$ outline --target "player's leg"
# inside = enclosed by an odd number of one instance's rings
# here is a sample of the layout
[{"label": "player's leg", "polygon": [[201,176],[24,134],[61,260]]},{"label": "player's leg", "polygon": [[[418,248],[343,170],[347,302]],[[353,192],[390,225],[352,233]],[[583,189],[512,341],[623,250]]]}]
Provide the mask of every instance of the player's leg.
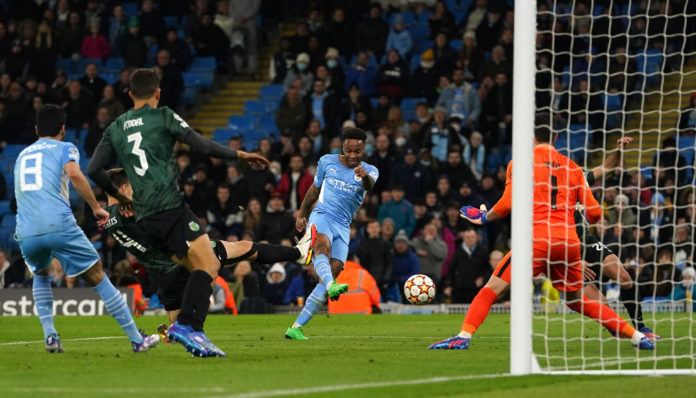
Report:
[{"label": "player's leg", "polygon": [[19,242],[21,252],[29,269],[34,275],[32,289],[32,294],[44,334],[45,344],[45,349],[50,353],[60,353],[64,351],[57,332],[54,325],[53,302],[53,294],[51,286],[51,255],[50,246],[45,245],[46,240],[46,236],[38,236],[25,239]]},{"label": "player's leg", "polygon": [[511,271],[510,267],[511,263],[511,252],[508,252],[506,256],[501,260],[487,283],[477,294],[471,304],[463,322],[460,333],[455,337],[437,342],[431,345],[428,349],[467,349],[472,336],[484,321],[490,311],[491,307],[504,292],[509,288]]},{"label": "player's leg", "polygon": [[316,227],[312,225],[307,230],[296,246],[292,247],[287,246],[253,242],[247,241],[229,242],[225,241],[212,241],[213,248],[222,266],[229,266],[245,260],[266,264],[272,264],[278,262],[292,261],[306,266],[310,262],[314,244],[316,240]]},{"label": "player's leg", "polygon": [[334,277],[330,262],[330,258],[335,258],[344,261],[347,256],[348,240],[350,231],[348,226],[337,226],[333,221],[321,214],[312,212],[308,224],[308,228],[316,227],[317,232],[316,240],[313,251],[313,261],[316,273],[326,288],[329,299],[333,300],[337,300],[340,295],[348,290],[348,284],[334,284]]},{"label": "player's leg", "polygon": [[167,340],[166,333],[169,326],[176,322],[180,310],[183,297],[183,293],[190,274],[190,272],[185,267],[177,267],[159,277],[157,283],[157,292],[160,302],[164,307],[168,319],[168,323],[162,324],[158,327],[158,332],[163,339]]},{"label": "player's leg", "polygon": [[654,344],[646,338],[644,334],[635,330],[629,323],[624,320],[609,307],[596,301],[591,300],[584,295],[582,287],[583,283],[581,264],[580,244],[564,244],[552,244],[549,254],[549,261],[548,274],[554,283],[554,287],[565,292],[566,305],[571,309],[593,319],[608,329],[629,338],[634,346],[641,349],[654,349]]}]

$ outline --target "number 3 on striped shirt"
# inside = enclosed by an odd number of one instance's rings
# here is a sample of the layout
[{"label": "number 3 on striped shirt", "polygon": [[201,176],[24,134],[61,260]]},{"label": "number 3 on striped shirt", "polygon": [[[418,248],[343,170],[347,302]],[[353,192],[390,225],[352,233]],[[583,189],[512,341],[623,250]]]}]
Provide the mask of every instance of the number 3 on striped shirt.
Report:
[{"label": "number 3 on striped shirt", "polygon": [[127,136],[127,142],[134,142],[134,144],[131,152],[139,158],[140,163],[140,167],[134,166],[134,170],[138,175],[143,176],[148,168],[149,167],[145,152],[144,150],[139,147],[142,141],[142,137],[141,132],[137,132]]}]

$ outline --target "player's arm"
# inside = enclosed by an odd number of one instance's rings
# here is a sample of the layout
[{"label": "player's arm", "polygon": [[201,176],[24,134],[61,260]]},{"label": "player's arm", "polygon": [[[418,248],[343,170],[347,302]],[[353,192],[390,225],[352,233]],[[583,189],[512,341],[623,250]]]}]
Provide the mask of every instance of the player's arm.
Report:
[{"label": "player's arm", "polygon": [[299,209],[299,213],[296,222],[296,227],[298,231],[303,231],[306,226],[307,220],[314,205],[318,199],[320,194],[320,189],[315,185],[313,183],[307,192],[301,205]]},{"label": "player's arm", "polygon": [[602,214],[602,210],[601,206],[595,198],[589,186],[585,181],[581,171],[578,167],[577,172],[578,190],[577,199],[585,207],[585,216],[590,223],[595,223],[601,219]]},{"label": "player's arm", "polygon": [[121,193],[118,189],[112,182],[105,169],[108,167],[114,154],[109,137],[109,128],[104,134],[104,136],[97,146],[89,163],[87,169],[87,175],[105,192],[109,195],[117,199],[119,203],[119,209],[124,216],[133,216],[132,204],[132,200]]},{"label": "player's arm", "polygon": [[592,174],[595,180],[600,179],[604,175],[611,171],[614,168],[621,164],[622,157],[624,148],[634,140],[630,137],[621,137],[617,142],[617,150],[611,153],[601,165],[596,167],[592,170]]},{"label": "player's arm", "polygon": [[92,210],[94,215],[99,222],[107,222],[110,214],[100,207],[87,179],[82,172],[77,162],[73,161],[65,163],[64,170],[75,188],[83,199],[85,200]]},{"label": "player's arm", "polygon": [[512,162],[509,162],[507,169],[506,186],[502,196],[490,211],[487,211],[485,205],[482,205],[480,209],[470,206],[465,206],[460,209],[460,216],[477,225],[483,225],[491,222],[500,220],[507,216],[511,211],[512,199]]},{"label": "player's arm", "polygon": [[238,159],[259,167],[264,167],[269,165],[270,163],[266,158],[258,154],[234,150],[219,144],[211,140],[205,138],[190,128],[181,136],[181,142],[188,144],[194,150],[204,155],[226,160],[231,160]]},{"label": "player's arm", "polygon": [[362,186],[366,191],[370,191],[374,186],[379,175],[377,169],[372,170],[369,172],[361,166],[357,166],[354,170],[356,176],[361,178]]}]

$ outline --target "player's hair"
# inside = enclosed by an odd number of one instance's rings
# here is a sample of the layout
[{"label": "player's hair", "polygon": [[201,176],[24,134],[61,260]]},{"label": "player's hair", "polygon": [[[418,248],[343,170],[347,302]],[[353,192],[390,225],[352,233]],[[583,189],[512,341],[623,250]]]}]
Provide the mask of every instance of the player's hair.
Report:
[{"label": "player's hair", "polygon": [[367,137],[366,132],[359,128],[348,128],[343,131],[343,139],[344,141],[350,139],[361,140],[359,141],[365,142]]},{"label": "player's hair", "polygon": [[124,185],[129,184],[128,176],[123,168],[113,168],[106,171],[111,181],[117,188],[119,188]]},{"label": "player's hair", "polygon": [[54,137],[60,134],[62,127],[65,125],[67,116],[62,107],[52,104],[48,104],[42,106],[37,112],[35,121],[39,138],[40,137]]},{"label": "player's hair", "polygon": [[160,82],[160,78],[156,72],[152,69],[142,68],[143,69],[138,69],[133,72],[130,77],[130,91],[136,99],[148,99],[153,96],[159,87]]},{"label": "player's hair", "polygon": [[534,135],[536,140],[541,143],[550,143],[552,140],[551,122],[548,114],[540,112],[535,115],[535,126]]}]

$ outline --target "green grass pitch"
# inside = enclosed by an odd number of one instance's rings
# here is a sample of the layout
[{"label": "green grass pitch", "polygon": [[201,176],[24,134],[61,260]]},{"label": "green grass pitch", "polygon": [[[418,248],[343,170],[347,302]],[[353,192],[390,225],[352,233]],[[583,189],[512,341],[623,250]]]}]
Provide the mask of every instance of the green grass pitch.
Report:
[{"label": "green grass pitch", "polygon": [[[62,354],[49,354],[44,351],[38,318],[0,317],[0,397],[265,397],[272,396],[353,397],[525,397],[562,396],[633,397],[646,396],[693,397],[696,393],[696,377],[572,376],[537,375],[524,377],[505,376],[509,369],[509,316],[492,314],[482,326],[468,351],[427,351],[426,346],[459,330],[461,315],[318,316],[304,329],[310,341],[287,341],[282,334],[295,317],[282,315],[209,316],[206,325],[207,335],[228,354],[227,358],[194,359],[179,345],[162,344],[149,353],[135,355],[114,320],[108,317],[56,317],[56,326],[61,335],[66,352]],[[564,333],[563,323],[552,317],[548,324],[549,336],[560,338],[545,345],[543,340],[535,338],[535,351],[547,348],[552,356],[564,354],[561,338],[568,338],[567,357],[579,356],[582,343],[588,358],[597,354],[601,338],[606,358],[619,357],[631,361],[623,366],[652,366],[652,352],[634,352],[629,342],[612,340],[595,325],[571,314]],[[693,342],[687,338],[694,320],[690,317],[674,322],[661,316],[648,322],[666,338],[658,344],[657,355],[689,356],[693,351]],[[135,320],[139,326],[153,332],[164,317],[140,317]],[[578,363],[553,360],[551,366],[574,366]],[[546,322],[535,321],[535,332],[546,330]],[[680,366],[691,367],[692,359],[678,359]],[[670,360],[658,362],[658,366],[672,367]]]}]

